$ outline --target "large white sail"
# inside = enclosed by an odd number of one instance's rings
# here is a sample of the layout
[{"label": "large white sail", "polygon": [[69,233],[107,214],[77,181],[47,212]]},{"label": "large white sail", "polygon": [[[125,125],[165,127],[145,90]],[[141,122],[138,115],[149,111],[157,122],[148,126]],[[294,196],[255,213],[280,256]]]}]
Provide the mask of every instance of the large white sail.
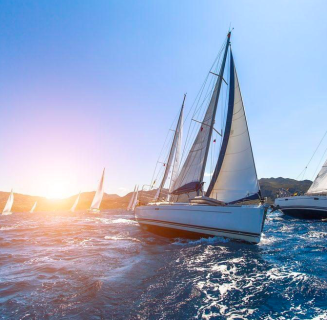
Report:
[{"label": "large white sail", "polygon": [[162,181],[156,193],[155,200],[157,200],[160,196],[161,191],[165,184],[169,174],[172,168],[171,182],[170,183],[169,193],[173,190],[173,186],[176,180],[180,164],[181,156],[182,131],[183,129],[183,112],[186,95],[184,95],[184,99],[179,116],[173,140],[170,150],[167,163],[166,162],[166,167]]},{"label": "large white sail", "polygon": [[229,84],[230,88],[229,99],[225,131],[217,165],[207,192],[207,196],[228,203],[245,199],[258,198],[260,192],[249,134],[243,102],[232,54],[231,52],[230,63],[230,77]]},{"label": "large white sail", "polygon": [[6,204],[3,210],[2,214],[5,215],[10,215],[12,212],[11,211],[13,204],[14,200],[14,196],[13,191],[12,189]]},{"label": "large white sail", "polygon": [[78,204],[80,197],[81,192],[80,191],[71,209],[70,208],[70,212],[74,212]]},{"label": "large white sail", "polygon": [[33,213],[34,212],[37,205],[37,203],[36,201],[30,211],[30,213]]},{"label": "large white sail", "polygon": [[134,190],[130,199],[127,209],[127,211],[131,211],[132,206],[134,202],[135,195],[137,186],[135,184]]},{"label": "large white sail", "polygon": [[309,189],[307,193],[308,194],[327,194],[327,159],[326,161],[319,172],[316,178]]},{"label": "large white sail", "polygon": [[99,185],[96,192],[92,203],[90,209],[99,209],[103,197],[104,191],[104,178],[105,170],[104,168],[103,172]]}]

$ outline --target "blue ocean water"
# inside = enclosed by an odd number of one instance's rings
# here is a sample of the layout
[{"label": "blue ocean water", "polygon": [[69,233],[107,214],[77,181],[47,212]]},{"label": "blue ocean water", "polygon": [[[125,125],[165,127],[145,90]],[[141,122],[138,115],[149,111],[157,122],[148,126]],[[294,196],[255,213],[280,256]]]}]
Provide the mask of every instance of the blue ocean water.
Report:
[{"label": "blue ocean water", "polygon": [[168,239],[143,231],[133,219],[133,215],[121,210],[113,210],[95,215],[84,213],[17,213],[10,216],[0,216],[0,319],[238,319],[327,319],[327,222],[297,220],[285,217],[279,212],[270,213],[267,218],[261,243],[257,245],[250,245],[217,238],[194,240]]}]

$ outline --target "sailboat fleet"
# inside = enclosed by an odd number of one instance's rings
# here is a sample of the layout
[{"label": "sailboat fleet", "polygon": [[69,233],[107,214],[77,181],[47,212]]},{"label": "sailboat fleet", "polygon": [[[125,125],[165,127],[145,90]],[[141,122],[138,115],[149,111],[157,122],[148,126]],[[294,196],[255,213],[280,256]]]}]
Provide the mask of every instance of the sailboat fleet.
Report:
[{"label": "sailboat fleet", "polygon": [[[248,126],[233,54],[231,48],[231,32],[229,32],[217,60],[216,69],[211,69],[208,76],[212,79],[211,86],[202,102],[204,112],[201,119],[192,119],[197,126],[194,139],[183,146],[184,109],[186,98],[185,94],[177,119],[167,157],[164,163],[164,171],[158,187],[154,190],[155,182],[150,184],[155,192],[151,200],[143,202],[141,197],[143,190],[136,184],[128,202],[127,211],[135,212],[135,220],[145,229],[167,235],[184,235],[188,237],[211,236],[218,236],[255,243],[260,241],[268,206],[262,197],[257,175]],[[288,194],[284,194],[275,200],[275,207],[286,214],[300,218],[319,219],[327,218],[327,159],[316,178],[305,195],[293,197]],[[105,170],[104,168],[89,211],[91,213],[99,213],[104,193],[104,182]],[[223,87],[227,91],[226,108],[220,131],[216,129],[218,108],[221,104]],[[221,138],[219,153],[216,158],[213,170],[207,175],[209,159],[213,160],[212,144],[216,142],[213,133]],[[13,189],[1,214],[10,216],[14,200]],[[80,191],[69,211],[75,212],[81,197]],[[35,202],[29,213],[35,212],[37,202]],[[206,182],[206,176],[211,178]]]}]

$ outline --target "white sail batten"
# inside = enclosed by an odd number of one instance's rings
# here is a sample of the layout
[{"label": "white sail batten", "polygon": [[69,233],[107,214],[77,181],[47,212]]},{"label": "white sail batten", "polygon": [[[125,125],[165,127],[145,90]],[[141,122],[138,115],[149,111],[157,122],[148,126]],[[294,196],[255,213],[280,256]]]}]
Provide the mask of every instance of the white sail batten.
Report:
[{"label": "white sail batten", "polygon": [[137,186],[135,184],[134,190],[129,202],[127,209],[127,211],[131,211],[132,206],[134,202],[135,194]]},{"label": "white sail batten", "polygon": [[231,86],[230,91],[229,102],[225,130],[219,158],[211,183],[208,189],[207,196],[228,203],[246,199],[257,198],[260,191],[251,144],[242,97],[232,54],[231,53],[230,64],[230,81],[229,85]]},{"label": "white sail batten", "polygon": [[312,184],[307,192],[308,195],[313,194],[327,194],[327,159],[326,161],[319,172],[316,178]]},{"label": "white sail batten", "polygon": [[101,204],[104,193],[104,180],[105,170],[104,168],[103,173],[98,187],[91,205],[90,209],[99,209]]},{"label": "white sail batten", "polygon": [[11,214],[11,210],[13,205],[14,200],[14,196],[13,191],[12,189],[6,204],[4,208],[2,213],[3,215],[7,215]]},{"label": "white sail batten", "polygon": [[37,203],[36,201],[30,211],[30,213],[33,213],[34,212],[37,205]]},{"label": "white sail batten", "polygon": [[77,197],[71,209],[70,208],[70,212],[74,212],[76,209],[77,205],[78,205],[81,193],[82,192],[80,192]]}]

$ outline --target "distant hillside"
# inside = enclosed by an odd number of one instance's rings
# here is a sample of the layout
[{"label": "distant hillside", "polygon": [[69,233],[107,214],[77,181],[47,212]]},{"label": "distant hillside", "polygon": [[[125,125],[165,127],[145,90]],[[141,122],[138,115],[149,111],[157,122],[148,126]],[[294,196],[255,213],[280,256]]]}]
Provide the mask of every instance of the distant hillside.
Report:
[{"label": "distant hillside", "polygon": [[263,178],[259,180],[260,185],[262,192],[263,197],[267,197],[270,202],[274,201],[277,193],[280,188],[288,189],[290,193],[298,193],[302,194],[304,193],[308,190],[312,183],[312,181],[308,180],[299,181],[297,180],[286,178],[278,177],[280,178]]},{"label": "distant hillside", "polygon": [[[25,212],[30,210],[35,202],[37,200],[37,206],[35,211],[60,211],[69,210],[72,206],[77,196],[77,195],[64,199],[58,199],[54,200],[36,196],[32,196],[14,193],[14,199],[13,212]],[[259,180],[263,196],[268,198],[268,202],[273,202],[279,189],[282,188],[287,189],[292,193],[305,193],[309,188],[312,182],[309,180],[299,181],[292,179],[278,177],[280,178],[263,178]],[[116,194],[104,194],[100,209],[123,209],[127,208],[130,199],[132,195],[132,191],[126,195],[122,197]],[[76,210],[85,210],[89,208],[93,199],[95,192],[85,192],[81,194],[79,203]],[[9,196],[9,192],[0,192],[0,211],[1,213]],[[156,189],[149,191],[144,191],[142,199],[144,201],[153,199],[156,193]]]},{"label": "distant hillside", "polygon": [[[37,201],[37,206],[35,211],[56,211],[69,210],[72,206],[77,196],[77,195],[64,199],[48,199],[44,197],[33,196],[14,193],[14,202],[12,210],[14,212],[25,212],[30,210],[35,202]],[[123,200],[119,195],[113,194],[106,194],[105,192],[101,205],[101,209],[122,208],[127,205],[130,196]],[[89,208],[93,199],[95,192],[86,192],[81,194],[80,200],[76,210],[85,210]],[[0,212],[2,211],[9,196],[9,192],[0,192]]]}]

